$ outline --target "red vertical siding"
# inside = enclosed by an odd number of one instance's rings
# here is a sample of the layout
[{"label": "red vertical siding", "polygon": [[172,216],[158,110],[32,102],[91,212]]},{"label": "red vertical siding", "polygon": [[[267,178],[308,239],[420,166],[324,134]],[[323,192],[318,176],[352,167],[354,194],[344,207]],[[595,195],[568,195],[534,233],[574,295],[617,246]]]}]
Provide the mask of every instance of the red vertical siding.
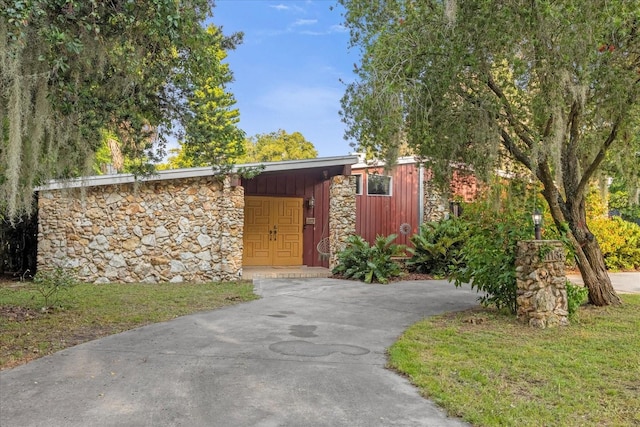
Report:
[{"label": "red vertical siding", "polygon": [[[388,173],[392,178],[392,196],[372,195],[367,195],[367,174],[375,173],[384,174],[382,168],[352,169],[353,174],[363,173],[362,195],[356,196],[356,232],[370,242],[374,241],[377,235],[384,235],[397,234],[396,243],[408,245],[412,234],[418,231],[419,223],[419,209],[420,201],[419,168],[414,164],[401,164],[396,166]],[[401,224],[409,224],[410,229],[407,235],[401,234],[400,230]]]}]

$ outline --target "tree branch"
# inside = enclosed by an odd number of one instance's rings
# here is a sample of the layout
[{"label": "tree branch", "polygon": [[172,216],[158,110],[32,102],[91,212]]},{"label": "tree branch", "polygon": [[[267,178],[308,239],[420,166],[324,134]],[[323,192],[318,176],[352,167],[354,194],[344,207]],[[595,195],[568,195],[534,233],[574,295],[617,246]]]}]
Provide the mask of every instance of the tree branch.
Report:
[{"label": "tree branch", "polygon": [[585,171],[580,181],[576,190],[581,194],[591,178],[594,174],[602,162],[605,158],[607,151],[616,138],[618,130],[620,123],[619,117],[614,123],[608,136],[597,155]]},{"label": "tree branch", "polygon": [[562,155],[561,165],[563,172],[563,184],[566,194],[573,194],[581,199],[583,198],[583,194],[577,191],[580,179],[579,174],[579,167],[576,152],[579,139],[579,122],[578,118],[580,113],[580,106],[578,102],[574,100],[571,106],[571,110],[568,116],[565,134],[568,134],[568,142],[561,145],[561,157]]},{"label": "tree branch", "polygon": [[530,171],[534,171],[533,165],[530,158],[517,146],[511,137],[506,131],[505,129],[501,129],[502,144],[515,158],[517,160],[527,167]]},{"label": "tree branch", "polygon": [[523,128],[522,124],[516,119],[510,104],[508,100],[501,89],[496,83],[489,72],[487,75],[487,85],[496,96],[500,99],[506,114],[508,122],[514,129],[518,137],[530,148],[532,148],[534,144],[533,140],[532,140]]}]

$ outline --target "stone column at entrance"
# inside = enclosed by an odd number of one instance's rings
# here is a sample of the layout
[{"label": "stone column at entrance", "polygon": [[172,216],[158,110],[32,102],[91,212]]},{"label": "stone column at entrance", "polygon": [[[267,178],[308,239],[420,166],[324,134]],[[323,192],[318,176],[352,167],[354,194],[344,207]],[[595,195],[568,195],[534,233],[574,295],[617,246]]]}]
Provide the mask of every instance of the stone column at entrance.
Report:
[{"label": "stone column at entrance", "polygon": [[329,191],[329,239],[330,245],[329,268],[332,269],[337,265],[337,253],[345,248],[345,242],[348,236],[355,234],[356,218],[356,176],[333,176]]},{"label": "stone column at entrance", "polygon": [[543,240],[519,241],[516,264],[517,298],[517,313],[518,319],[532,326],[542,328],[568,324],[568,308],[566,288],[566,277],[564,268],[565,254],[563,244],[559,241]]}]

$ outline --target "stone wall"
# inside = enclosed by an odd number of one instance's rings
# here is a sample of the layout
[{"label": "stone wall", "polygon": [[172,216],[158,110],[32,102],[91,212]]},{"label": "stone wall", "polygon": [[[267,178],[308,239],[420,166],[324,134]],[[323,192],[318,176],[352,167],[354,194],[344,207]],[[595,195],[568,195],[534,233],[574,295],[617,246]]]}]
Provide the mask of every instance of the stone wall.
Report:
[{"label": "stone wall", "polygon": [[337,264],[337,255],[345,246],[347,237],[356,233],[356,176],[335,176],[332,179],[329,191],[329,198],[330,202],[329,211],[329,238],[330,244],[329,267],[332,270]]},{"label": "stone wall", "polygon": [[439,221],[449,216],[448,203],[447,199],[443,197],[441,193],[431,181],[430,178],[423,181],[423,189],[424,193],[423,202],[423,215],[422,222],[432,222]]},{"label": "stone wall", "polygon": [[563,245],[560,241],[538,240],[518,242],[518,249],[516,263],[517,297],[517,318],[532,326],[542,328],[561,325],[568,325],[568,311],[566,287],[566,277],[564,268],[565,260],[565,254]]},{"label": "stone wall", "polygon": [[38,269],[48,269],[60,266],[75,269],[75,276],[82,281],[97,283],[120,282],[195,282],[237,280],[242,272],[244,193],[243,187],[230,187],[228,178],[222,183],[212,177],[93,187],[82,190],[82,196],[78,191],[66,190],[41,191],[39,197],[38,252]]}]

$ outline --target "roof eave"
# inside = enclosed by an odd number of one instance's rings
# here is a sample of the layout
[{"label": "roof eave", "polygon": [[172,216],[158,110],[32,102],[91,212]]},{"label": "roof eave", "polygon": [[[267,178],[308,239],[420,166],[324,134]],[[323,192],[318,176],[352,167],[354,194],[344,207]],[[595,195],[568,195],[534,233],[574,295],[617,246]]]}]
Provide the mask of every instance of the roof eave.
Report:
[{"label": "roof eave", "polygon": [[[205,167],[178,169],[173,169],[158,171],[151,175],[142,177],[131,174],[121,174],[90,176],[63,180],[53,180],[43,185],[36,187],[34,191],[43,191],[112,185],[119,185],[140,182],[162,181],[214,176],[219,173],[210,167]],[[358,157],[353,155],[340,156],[288,161],[240,164],[233,166],[231,172],[236,172],[242,169],[253,168],[263,168],[261,172],[273,172],[348,165],[355,165],[358,161]]]}]

